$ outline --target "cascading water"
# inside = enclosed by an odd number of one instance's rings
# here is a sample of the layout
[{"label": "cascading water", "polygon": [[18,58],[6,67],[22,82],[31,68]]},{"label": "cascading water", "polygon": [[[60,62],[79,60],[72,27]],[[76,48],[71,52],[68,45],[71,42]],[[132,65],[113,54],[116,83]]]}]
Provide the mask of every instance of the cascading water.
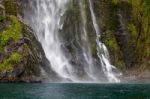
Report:
[{"label": "cascading water", "polygon": [[[101,73],[103,71],[103,73],[108,80],[108,82],[120,82],[120,81],[113,72],[113,69],[117,69],[112,65],[110,64],[109,59],[109,54],[106,47],[103,43],[100,42],[100,31],[96,22],[96,18],[93,9],[92,4],[93,3],[89,0],[89,6],[91,14],[91,18],[93,22],[93,26],[96,32],[97,53],[97,54],[99,58],[102,69],[102,71],[100,69],[98,72],[98,68],[95,66],[93,56],[92,58],[91,50],[88,38],[88,31],[86,26],[87,24],[85,6],[82,5],[86,4],[84,0],[78,1],[79,3],[80,14],[82,22],[81,32],[80,35],[82,40],[77,42],[80,42],[81,50],[83,50],[78,52],[82,52],[81,59],[85,60],[85,67],[82,63],[81,66],[74,66],[70,63],[70,58],[65,55],[68,54],[64,52],[62,47],[64,42],[60,41],[60,36],[62,32],[59,32],[64,28],[63,26],[65,21],[63,17],[64,17],[64,15],[68,9],[67,5],[72,2],[68,0],[30,0],[27,2],[29,2],[28,6],[25,12],[25,20],[27,20],[30,25],[35,31],[38,39],[41,43],[44,50],[45,54],[51,65],[51,69],[63,79],[67,81],[78,82],[107,82],[105,81],[101,81],[102,76]],[[85,76],[81,77],[80,78],[79,71],[82,75],[84,73]],[[83,67],[84,67],[82,70],[79,69]],[[79,72],[75,72],[75,68],[77,71]],[[75,31],[71,31],[72,33]]]},{"label": "cascading water", "polygon": [[[61,22],[61,18],[63,15],[65,11],[65,7],[68,1],[66,0],[32,0],[34,1],[30,1],[31,6],[35,4],[36,4],[36,7],[34,9],[34,14],[32,18],[30,19],[32,23],[31,22],[33,28],[36,32],[36,34],[38,38],[42,45],[45,52],[45,54],[47,58],[50,62],[51,64],[51,68],[60,76],[65,79],[69,79],[73,81],[74,81],[74,79],[71,74],[71,71],[72,71],[69,63],[66,57],[64,56],[62,51],[61,50],[61,42],[60,42],[58,37],[59,33],[59,29],[61,29],[63,25],[63,22]],[[67,71],[70,72],[70,73],[65,72]],[[66,69],[68,70],[65,70]]]},{"label": "cascading water", "polygon": [[82,0],[79,2],[81,15],[82,21],[82,29],[83,33],[81,33],[82,35],[81,34],[82,38],[83,45],[82,49],[83,51],[83,55],[85,59],[88,64],[88,72],[90,77],[94,80],[96,80],[95,76],[94,78],[92,67],[93,69],[93,62],[90,48],[88,47],[90,47],[88,42],[89,42],[87,38],[88,38],[87,34],[88,36],[86,28],[87,21],[85,17],[86,17],[85,8],[85,2],[86,1]]},{"label": "cascading water", "polygon": [[93,22],[94,28],[95,28],[96,36],[97,49],[97,53],[101,63],[103,71],[106,75],[109,81],[112,82],[120,82],[120,81],[115,75],[113,72],[113,69],[117,69],[112,65],[110,63],[109,58],[109,54],[107,49],[105,45],[101,42],[100,42],[99,38],[100,40],[100,31],[98,25],[96,21],[96,18],[94,13],[92,4],[91,0],[89,0],[90,9]]}]

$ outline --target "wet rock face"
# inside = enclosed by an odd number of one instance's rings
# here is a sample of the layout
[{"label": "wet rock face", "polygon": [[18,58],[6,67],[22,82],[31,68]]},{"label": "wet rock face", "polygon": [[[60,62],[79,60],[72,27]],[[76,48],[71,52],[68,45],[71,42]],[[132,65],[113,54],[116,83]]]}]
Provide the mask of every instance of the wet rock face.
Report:
[{"label": "wet rock face", "polygon": [[150,2],[148,1],[144,1],[140,0],[139,2],[135,1],[129,2],[122,0],[119,1],[115,0],[105,1],[107,0],[94,0],[94,6],[98,21],[99,25],[100,26],[103,33],[102,37],[102,41],[106,44],[110,52],[112,62],[122,70],[129,71],[126,69],[132,69],[130,68],[139,69],[142,71],[146,69],[149,69],[149,48],[150,44],[148,38],[149,40],[149,36],[150,32],[148,28],[150,23],[149,18],[149,9]]},{"label": "wet rock face", "polygon": [[[97,21],[101,30],[101,41],[106,45],[108,49],[110,54],[110,58],[113,65],[114,65],[119,69],[122,71],[126,68],[126,65],[124,60],[124,56],[123,56],[124,54],[121,49],[121,46],[119,45],[123,45],[124,47],[124,44],[120,44],[120,40],[117,39],[117,31],[118,27],[120,24],[118,19],[117,16],[119,14],[118,9],[115,4],[113,4],[111,0],[110,1],[102,0],[94,0],[93,2],[94,6],[94,10],[96,13],[96,15]],[[124,33],[124,30],[123,31]]]},{"label": "wet rock face", "polygon": [[[32,30],[26,25],[19,20],[16,16],[18,11],[16,7],[20,7],[16,5],[18,2],[19,1],[11,0],[5,0],[2,2],[1,0],[0,5],[0,50],[0,82],[40,82],[42,78],[41,75],[41,69],[43,69],[43,71],[47,70],[48,66],[51,63],[47,62],[46,63],[46,58],[44,53],[40,44],[37,40]],[[9,10],[13,10],[13,12],[11,11]],[[15,9],[11,9],[12,8],[13,8]]]},{"label": "wet rock face", "polygon": [[[27,78],[31,76],[39,76],[40,74],[40,69],[39,69],[41,65],[41,61],[42,55],[39,57],[41,51],[42,53],[41,47],[39,44],[40,48],[38,46],[31,46],[33,45],[32,42],[33,38],[36,42],[37,43],[39,43],[35,38],[33,34],[29,31],[27,31],[27,27],[24,25],[23,27],[23,24],[19,24],[22,25],[22,30],[21,30],[19,39],[18,39],[15,41],[10,37],[7,42],[6,45],[1,46],[2,48],[0,55],[0,78],[2,82],[4,78],[6,80],[8,77],[8,80],[12,80],[9,78],[18,78],[27,77]],[[3,35],[6,35],[4,34],[6,33],[2,32]],[[6,30],[7,32],[7,28],[6,26]],[[26,35],[30,35],[30,37],[28,36]],[[39,52],[39,48],[40,50]],[[34,50],[34,54],[33,52]],[[5,32],[5,29],[4,30]],[[1,40],[2,42],[2,39]],[[33,48],[34,47],[36,48]]]},{"label": "wet rock face", "polygon": [[[101,68],[97,54],[97,50],[96,39],[95,31],[93,26],[91,14],[88,0],[70,0],[70,4],[63,17],[64,23],[62,30],[60,30],[60,38],[61,42],[64,42],[62,47],[64,52],[69,54],[65,55],[70,58],[70,63],[74,69],[76,74],[78,74],[77,76],[82,78],[86,77],[87,73],[86,71],[86,67],[90,65],[88,64],[83,53],[88,54],[90,51],[92,60],[93,67],[95,67],[97,68],[97,72],[101,72]],[[84,51],[83,47],[88,49],[89,46],[89,52],[84,52]],[[83,8],[80,7],[80,2],[83,7]],[[84,9],[85,13],[80,10]],[[86,16],[82,16],[83,12],[85,15]],[[85,26],[85,27],[83,27],[84,23],[85,20]],[[83,38],[84,37],[86,38],[86,42]],[[85,33],[86,31],[86,37],[85,37]],[[101,78],[103,74],[102,72],[101,76]],[[82,17],[86,18],[84,19],[86,20],[83,19]],[[85,31],[83,29],[84,28],[85,28]]]}]

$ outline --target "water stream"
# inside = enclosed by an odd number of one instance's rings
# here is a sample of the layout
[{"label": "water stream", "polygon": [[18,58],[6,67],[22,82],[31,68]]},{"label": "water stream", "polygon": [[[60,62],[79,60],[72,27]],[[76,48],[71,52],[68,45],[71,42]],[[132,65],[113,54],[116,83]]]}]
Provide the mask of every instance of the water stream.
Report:
[{"label": "water stream", "polygon": [[99,33],[101,33],[98,25],[96,21],[96,18],[93,10],[93,6],[91,0],[89,0],[90,9],[93,23],[94,29],[95,27],[96,36],[97,50],[97,54],[100,60],[103,72],[104,72],[107,77],[110,83],[111,82],[120,82],[120,81],[116,76],[116,75],[113,71],[114,68],[116,70],[115,66],[111,65],[109,57],[109,54],[107,48],[100,40],[101,34]]},{"label": "water stream", "polygon": [[[80,3],[78,3],[80,11],[81,21],[82,26],[81,29],[82,32],[80,34],[81,41],[77,41],[80,43],[81,49],[82,55],[81,59],[85,60],[85,62],[83,61],[86,65],[81,64],[80,66],[73,66],[70,61],[71,59],[66,54],[62,47],[65,44],[60,39],[61,32],[59,31],[63,30],[65,21],[67,21],[63,18],[69,8],[68,5],[70,5],[71,1],[67,0],[30,0],[27,2],[29,2],[28,6],[26,9],[25,14],[25,18],[36,33],[36,35],[42,46],[44,50],[45,54],[51,65],[50,64],[51,69],[55,72],[63,79],[67,81],[76,82],[120,82],[119,78],[118,77],[119,74],[115,72],[116,70],[115,66],[111,65],[107,48],[100,40],[101,32],[97,23],[95,13],[94,15],[93,5],[91,1],[91,0],[85,1],[87,0],[83,0],[77,1]],[[96,70],[98,70],[94,64],[95,60],[92,55],[91,50],[90,40],[88,39],[88,35],[87,24],[88,22],[86,18],[86,10],[85,6],[86,2],[87,2],[91,14],[91,18],[95,32],[93,35],[96,35],[97,53],[97,55],[99,59],[99,65],[97,65],[103,69],[98,71]],[[103,72],[104,76],[107,81],[103,81],[100,79],[102,75],[101,72]],[[87,76],[80,77],[79,73],[80,71],[82,75],[83,74]],[[79,69],[79,67],[82,68],[83,66],[83,70]],[[72,34],[75,31],[71,30]],[[77,70],[77,72],[74,71]]]}]

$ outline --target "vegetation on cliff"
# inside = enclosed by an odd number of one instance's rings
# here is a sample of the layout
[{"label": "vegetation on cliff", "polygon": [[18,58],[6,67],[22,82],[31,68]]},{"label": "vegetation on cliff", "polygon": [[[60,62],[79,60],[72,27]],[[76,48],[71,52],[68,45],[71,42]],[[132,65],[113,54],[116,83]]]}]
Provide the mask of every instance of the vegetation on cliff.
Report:
[{"label": "vegetation on cliff", "polygon": [[10,20],[11,20],[11,24],[8,26],[7,27],[5,30],[4,29],[2,33],[0,33],[0,52],[2,52],[3,51],[5,46],[7,45],[10,40],[12,40],[16,42],[18,41],[21,35],[20,32],[21,34],[21,30],[22,28],[20,23],[15,16],[9,16]]},{"label": "vegetation on cliff", "polygon": [[100,0],[96,0],[94,1],[95,9],[96,14],[97,12],[97,16],[101,28],[103,33],[102,40],[107,46],[109,48],[111,56],[112,61],[115,65],[124,70],[133,68],[136,69],[142,70],[149,69],[150,63],[150,49],[150,31],[149,27],[150,23],[150,1],[148,0],[114,0],[106,1]]},{"label": "vegetation on cliff", "polygon": [[23,57],[18,53],[12,53],[7,59],[3,59],[5,60],[0,64],[0,71],[6,71],[4,70],[8,71],[13,69],[15,67],[13,66],[17,64],[21,61],[21,57]]},{"label": "vegetation on cliff", "polygon": [[[10,54],[4,56],[1,54],[4,54],[4,50],[6,50],[5,46],[6,47],[11,43],[9,42],[13,42],[17,43],[20,38],[21,38],[21,34],[22,28],[21,24],[18,20],[16,16],[12,15],[15,13],[16,13],[16,9],[13,8],[18,6],[14,5],[14,1],[12,0],[4,0],[3,5],[4,3],[4,9],[1,9],[2,15],[0,15],[0,23],[2,27],[0,29],[1,29],[0,36],[0,52],[1,58],[0,65],[0,69],[1,73],[3,71],[9,71],[13,69],[15,65],[19,63],[21,61],[21,57],[22,59],[21,53],[14,51],[10,52]],[[9,53],[8,51],[7,53]]]},{"label": "vegetation on cliff", "polygon": [[14,82],[21,81],[26,82],[39,81],[38,77],[41,77],[40,72],[41,72],[39,68],[46,68],[47,64],[50,64],[47,62],[46,64],[46,58],[44,53],[40,44],[35,37],[33,32],[27,25],[20,21],[17,15],[19,15],[18,9],[21,8],[18,4],[19,1],[15,0],[3,0],[1,1],[0,2],[0,82]]}]

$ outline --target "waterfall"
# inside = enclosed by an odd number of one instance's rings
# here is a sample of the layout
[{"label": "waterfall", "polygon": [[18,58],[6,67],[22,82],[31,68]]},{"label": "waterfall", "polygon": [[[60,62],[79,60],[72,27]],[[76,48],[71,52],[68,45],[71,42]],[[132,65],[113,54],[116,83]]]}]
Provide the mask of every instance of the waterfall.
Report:
[{"label": "waterfall", "polygon": [[81,15],[82,21],[82,29],[83,33],[81,33],[82,35],[81,34],[83,41],[82,40],[83,44],[83,48],[82,46],[83,51],[83,55],[85,59],[88,64],[88,73],[90,77],[94,80],[96,80],[96,79],[93,74],[93,68],[92,70],[93,66],[93,62],[90,48],[89,42],[87,38],[88,38],[87,34],[88,36],[86,26],[87,22],[86,18],[86,14],[85,11],[86,13],[85,8],[85,2],[86,1],[82,0],[79,2]]},{"label": "waterfall", "polygon": [[[109,54],[106,47],[103,43],[100,42],[100,31],[97,24],[95,15],[93,10],[92,3],[90,0],[88,4],[90,9],[92,22],[96,33],[97,54],[100,61],[100,63],[96,65],[95,60],[96,60],[92,55],[90,42],[88,38],[88,33],[86,15],[85,0],[80,0],[78,1],[80,14],[81,18],[81,22],[82,26],[81,27],[81,31],[80,35],[81,41],[77,40],[79,42],[81,50],[77,49],[76,52],[81,53],[82,51],[82,55],[75,55],[69,54],[72,52],[66,52],[62,49],[64,49],[64,42],[60,40],[61,36],[63,32],[59,32],[63,30],[65,22],[66,21],[64,17],[66,13],[66,11],[70,8],[67,6],[71,4],[71,0],[28,0],[28,2],[29,2],[25,8],[25,13],[24,11],[25,16],[24,20],[28,21],[28,22],[35,32],[38,40],[39,40],[44,50],[46,56],[50,63],[50,65],[51,69],[65,81],[78,82],[106,82],[102,80],[103,78],[108,80],[107,82],[118,82],[120,81],[117,77],[113,70],[117,68],[110,64],[109,58]],[[82,63],[81,61],[79,66],[78,64],[79,63],[78,59],[82,59]],[[73,33],[76,32],[72,30],[69,32]],[[74,58],[78,58],[75,62]],[[72,58],[68,57],[70,56],[74,57]],[[101,66],[102,70],[99,69]]]},{"label": "waterfall", "polygon": [[100,60],[102,67],[103,71],[107,77],[110,82],[120,82],[120,81],[115,75],[113,72],[113,69],[117,69],[112,65],[110,63],[109,58],[109,54],[107,49],[105,45],[101,42],[100,41],[100,31],[98,25],[96,21],[95,13],[94,13],[92,4],[91,0],[89,0],[90,9],[93,23],[94,29],[95,27],[96,36],[97,50],[97,54]]},{"label": "waterfall", "polygon": [[33,1],[29,1],[31,5],[31,6],[36,5],[34,9],[34,16],[33,14],[30,18],[30,25],[31,23],[33,28],[36,32],[36,34],[39,40],[40,41],[45,52],[45,54],[48,60],[50,61],[51,67],[59,76],[65,79],[68,79],[73,81],[76,79],[74,78],[73,78],[71,74],[72,70],[67,58],[64,55],[61,49],[61,43],[59,40],[59,31],[63,26],[63,22],[61,19],[64,13],[66,8],[65,7],[68,1],[69,0],[31,0]]}]

